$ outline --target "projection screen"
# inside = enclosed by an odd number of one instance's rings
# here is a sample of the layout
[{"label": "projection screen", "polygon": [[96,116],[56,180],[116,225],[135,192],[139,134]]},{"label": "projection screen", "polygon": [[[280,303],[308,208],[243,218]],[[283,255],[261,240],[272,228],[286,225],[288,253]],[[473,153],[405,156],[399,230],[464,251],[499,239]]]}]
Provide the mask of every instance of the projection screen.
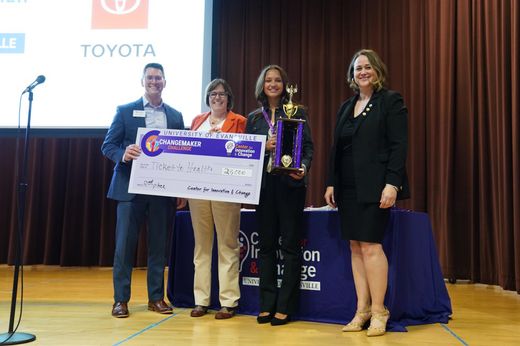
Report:
[{"label": "projection screen", "polygon": [[192,118],[206,108],[203,102],[203,89],[210,79],[212,0],[76,0],[72,1],[54,0],[0,0],[0,78],[2,107],[0,113],[0,127],[9,128],[18,126],[18,110],[21,103],[21,126],[26,126],[28,107],[28,92],[19,99],[23,91],[40,75],[46,76],[45,82],[33,89],[31,127],[58,128],[105,128],[110,125],[117,105],[133,101],[144,95],[141,83],[142,69],[147,62],[160,62],[165,68],[166,86],[163,92],[163,100],[183,113],[185,124],[189,126]]}]

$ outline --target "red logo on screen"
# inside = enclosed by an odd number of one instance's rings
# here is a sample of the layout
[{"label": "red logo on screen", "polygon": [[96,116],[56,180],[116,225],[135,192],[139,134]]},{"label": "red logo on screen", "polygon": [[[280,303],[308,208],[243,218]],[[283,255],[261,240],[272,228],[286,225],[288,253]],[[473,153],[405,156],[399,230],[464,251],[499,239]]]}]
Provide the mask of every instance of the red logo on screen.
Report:
[{"label": "red logo on screen", "polygon": [[146,29],[148,25],[148,0],[93,0],[92,13],[92,29]]}]

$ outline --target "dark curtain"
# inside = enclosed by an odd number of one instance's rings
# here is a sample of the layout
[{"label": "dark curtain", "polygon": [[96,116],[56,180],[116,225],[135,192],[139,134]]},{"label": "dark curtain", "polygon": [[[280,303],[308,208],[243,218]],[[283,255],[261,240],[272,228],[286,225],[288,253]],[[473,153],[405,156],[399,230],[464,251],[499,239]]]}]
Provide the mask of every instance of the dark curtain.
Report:
[{"label": "dark curtain", "polygon": [[519,6],[516,1],[425,0],[310,1],[256,1],[222,0],[215,2],[215,31],[217,39],[217,75],[228,80],[235,90],[239,111],[248,112],[257,106],[253,96],[254,83],[262,66],[273,63],[280,64],[286,69],[292,81],[299,85],[298,101],[308,106],[316,149],[311,174],[308,205],[322,205],[326,165],[337,106],[352,93],[345,84],[346,69],[354,52],[364,47],[375,49],[386,63],[389,71],[389,87],[402,92],[409,109],[409,146],[408,167],[413,197],[399,206],[428,213],[432,221],[444,275],[451,278],[463,278],[478,282],[495,284],[520,293],[519,154]]},{"label": "dark curtain", "polygon": [[[26,194],[23,249],[25,264],[41,264],[71,266],[111,266],[113,262],[115,219],[115,202],[105,197],[112,173],[113,163],[102,156],[100,149],[103,139],[99,133],[92,137],[83,135],[79,136],[69,136],[66,131],[55,131],[42,136],[37,129],[32,131],[28,154],[26,181],[29,185]],[[14,263],[17,226],[19,174],[23,160],[24,142],[23,135],[18,141],[12,132],[7,136],[0,137],[0,175],[0,237],[0,263]],[[136,258],[136,266],[146,266],[146,248],[145,229],[143,226]]]},{"label": "dark curtain", "polygon": [[[402,92],[409,110],[409,143],[408,170],[413,198],[398,205],[404,208],[427,212],[432,222],[444,276],[497,285],[520,293],[520,263],[519,64],[519,6],[516,0],[367,0],[363,1],[323,0],[214,0],[213,76],[225,78],[232,86],[236,100],[235,111],[246,114],[257,107],[254,97],[254,86],[260,70],[267,64],[279,64],[285,68],[292,82],[298,85],[296,100],[308,108],[315,146],[315,154],[311,171],[307,205],[322,206],[326,165],[337,108],[341,102],[352,94],[346,84],[346,71],[352,55],[361,48],[372,48],[378,52],[387,65],[389,73],[388,87]],[[25,262],[67,265],[111,265],[113,249],[114,204],[104,198],[113,166],[99,152],[101,138],[40,138],[31,143],[30,176],[27,223],[25,229]],[[15,217],[15,172],[12,166],[16,149],[14,139],[2,138],[1,166],[0,200],[0,263],[11,262]]]}]

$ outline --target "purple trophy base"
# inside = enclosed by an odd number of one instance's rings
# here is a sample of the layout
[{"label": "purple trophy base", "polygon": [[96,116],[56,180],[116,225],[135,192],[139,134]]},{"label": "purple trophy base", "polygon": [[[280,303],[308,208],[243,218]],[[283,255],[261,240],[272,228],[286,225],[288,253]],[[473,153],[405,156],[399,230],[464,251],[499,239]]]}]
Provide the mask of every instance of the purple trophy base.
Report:
[{"label": "purple trophy base", "polygon": [[[276,147],[272,169],[272,173],[282,174],[286,174],[301,170],[301,156],[303,133],[303,128],[306,120],[298,119],[279,118],[276,123]],[[288,156],[292,159],[289,165],[283,163],[283,156]]]}]

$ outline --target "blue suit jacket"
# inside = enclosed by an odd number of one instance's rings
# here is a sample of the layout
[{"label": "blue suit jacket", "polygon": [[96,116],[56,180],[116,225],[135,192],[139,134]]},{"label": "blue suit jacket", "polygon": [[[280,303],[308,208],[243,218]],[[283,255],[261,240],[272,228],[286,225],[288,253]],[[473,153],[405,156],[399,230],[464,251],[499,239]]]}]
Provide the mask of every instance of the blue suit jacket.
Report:
[{"label": "blue suit jacket", "polygon": [[[135,142],[138,127],[146,127],[145,121],[145,117],[133,117],[133,110],[144,110],[142,98],[140,98],[136,101],[125,105],[118,106],[116,114],[102,145],[101,150],[104,155],[115,163],[114,171],[107,196],[112,199],[120,201],[129,201],[133,199],[135,195],[128,193],[129,182],[132,160],[126,163],[121,162],[127,146]],[[182,114],[168,105],[164,104],[167,121],[167,127],[170,129],[184,129],[184,124]]]}]

